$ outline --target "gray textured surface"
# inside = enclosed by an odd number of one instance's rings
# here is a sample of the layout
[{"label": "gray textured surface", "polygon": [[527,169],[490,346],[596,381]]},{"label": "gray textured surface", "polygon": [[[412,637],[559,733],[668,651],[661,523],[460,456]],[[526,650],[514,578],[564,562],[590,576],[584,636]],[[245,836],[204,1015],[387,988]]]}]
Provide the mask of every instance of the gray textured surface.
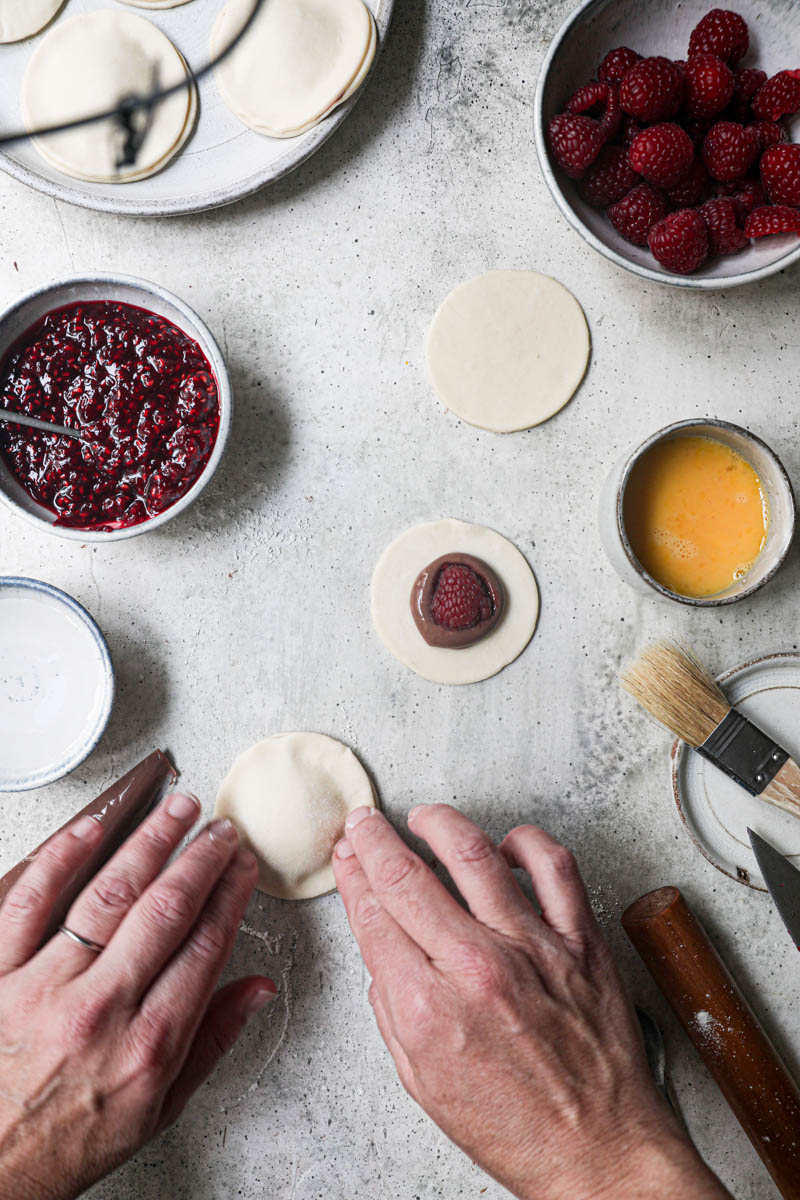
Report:
[{"label": "gray textured surface", "polygon": [[[36,838],[156,743],[168,745],[207,807],[234,754],[264,733],[315,728],[350,741],[373,771],[388,813],[400,823],[412,801],[454,800],[498,835],[519,820],[537,820],[575,847],[632,989],[665,1024],[675,1088],[697,1142],[739,1200],[767,1200],[776,1194],[744,1136],[622,940],[617,914],[634,895],[667,881],[682,884],[795,1070],[800,1064],[797,1004],[800,962],[768,900],[723,878],[692,849],[670,805],[667,737],[637,717],[613,683],[618,663],[650,635],[673,632],[689,636],[716,668],[796,643],[797,551],[776,581],[747,605],[703,614],[636,598],[606,567],[595,533],[595,500],[605,471],[621,448],[676,418],[709,413],[748,424],[771,442],[800,482],[796,410],[796,273],[727,295],[685,295],[629,277],[590,251],[559,217],[541,180],[533,152],[529,103],[538,63],[568,3],[442,4],[436,9],[406,0],[368,92],[344,126],[311,163],[266,193],[206,217],[156,223],[101,217],[59,205],[3,180],[0,299],[71,269],[117,269],[155,277],[199,308],[229,355],[238,404],[229,451],[216,479],[192,511],[151,535],[99,550],[56,540],[0,513],[1,569],[40,576],[72,593],[94,613],[108,637],[118,670],[119,700],[103,745],[74,777],[39,793],[2,798],[0,862],[10,865]],[[178,1126],[92,1194],[96,1200],[263,1197],[279,1200],[498,1197],[503,1193],[446,1142],[399,1089],[370,1017],[364,974],[336,895],[305,905],[254,903],[248,921],[275,942],[241,936],[235,967],[282,974],[285,996],[251,1031]],[[530,556],[543,594],[540,629],[523,657],[494,680],[465,690],[438,688],[415,678],[386,654],[370,628],[367,593],[372,564],[388,540],[412,523],[444,515],[483,522],[507,534]],[[533,267],[560,278],[585,304],[594,339],[593,366],[578,396],[557,418],[528,434],[501,437],[462,425],[439,409],[424,380],[421,347],[426,324],[447,289],[472,274],[492,266]]]}]

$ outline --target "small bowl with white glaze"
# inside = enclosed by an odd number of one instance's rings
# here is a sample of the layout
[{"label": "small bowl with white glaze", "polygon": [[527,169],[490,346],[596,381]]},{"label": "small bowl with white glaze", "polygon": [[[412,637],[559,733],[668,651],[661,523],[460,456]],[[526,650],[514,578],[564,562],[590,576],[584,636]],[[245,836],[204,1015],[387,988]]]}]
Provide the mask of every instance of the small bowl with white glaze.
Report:
[{"label": "small bowl with white glaze", "polygon": [[109,720],[115,696],[115,678],[109,650],[102,633],[89,613],[73,597],[45,582],[24,577],[0,576],[0,792],[25,791],[51,783],[75,769],[97,746]]},{"label": "small bowl with white glaze", "polygon": [[119,302],[145,310],[164,318],[197,343],[207,361],[216,384],[219,406],[219,425],[211,453],[191,487],[168,507],[138,523],[111,529],[83,528],[57,524],[56,513],[34,499],[17,479],[0,452],[0,501],[17,515],[48,532],[73,541],[101,543],[126,539],[158,528],[182,513],[194,502],[211,479],[223,455],[232,419],[232,391],[228,369],[218,345],[207,325],[184,301],[159,285],[136,277],[111,274],[89,274],[56,281],[28,293],[0,313],[0,363],[4,362],[10,350],[46,314],[72,304],[103,301]]},{"label": "small bowl with white glaze", "polygon": [[[765,442],[747,429],[716,418],[694,418],[677,422],[658,431],[633,450],[624,452],[606,478],[601,494],[598,518],[601,543],[610,562],[623,581],[640,593],[697,608],[721,607],[751,597],[774,577],[788,556],[795,535],[796,515],[795,498],[791,481],[780,459]],[[707,596],[687,596],[671,591],[648,573],[636,557],[625,526],[626,488],[636,465],[649,450],[662,441],[688,435],[713,439],[732,449],[748,462],[758,476],[769,512],[769,523],[764,545],[749,570],[723,591]]]},{"label": "small bowl with white glaze", "polygon": [[[624,44],[644,56],[659,55],[685,60],[691,30],[715,5],[714,0],[685,0],[677,5],[671,0],[582,0],[557,32],[542,65],[534,100],[534,129],[537,152],[546,183],[561,213],[590,246],[615,264],[646,279],[685,289],[708,290],[727,288],[760,280],[779,272],[800,259],[800,240],[795,234],[760,238],[741,252],[709,260],[691,275],[676,275],[659,265],[647,247],[633,246],[618,233],[603,210],[584,203],[574,182],[566,178],[555,166],[547,146],[546,131],[549,120],[562,110],[572,94],[596,75],[597,68],[608,51]],[[739,66],[759,66],[771,76],[800,58],[800,7],[795,0],[738,0],[731,6],[748,22],[751,47]]]}]

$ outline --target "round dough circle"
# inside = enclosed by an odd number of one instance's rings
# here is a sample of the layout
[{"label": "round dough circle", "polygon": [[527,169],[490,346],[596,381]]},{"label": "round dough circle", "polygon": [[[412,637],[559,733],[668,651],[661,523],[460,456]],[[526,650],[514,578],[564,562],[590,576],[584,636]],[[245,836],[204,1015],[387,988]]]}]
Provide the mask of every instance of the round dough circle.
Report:
[{"label": "round dough circle", "polygon": [[[46,35],[30,59],[22,83],[21,105],[26,126],[32,130],[113,107],[123,96],[148,91],[155,67],[162,86],[169,86],[187,78],[186,62],[168,38],[152,22],[138,15],[114,10],[100,10],[78,15],[57,24]],[[193,86],[179,91],[157,106],[136,163],[117,172],[115,162],[119,133],[109,121],[95,123],[33,141],[40,154],[65,174],[93,182],[129,182],[149,176],[162,168],[178,151],[192,132],[197,101]]]},{"label": "round dough circle", "polygon": [[120,0],[120,2],[136,7],[155,9],[163,9],[177,7],[190,2],[190,0]]},{"label": "round dough circle", "polygon": [[577,300],[562,284],[547,276],[531,271],[493,270],[461,284],[446,297],[433,318],[424,343],[428,377],[445,406],[466,422],[494,432],[512,432],[530,428],[552,417],[570,400],[586,373],[590,352],[590,337],[585,315]]},{"label": "round dough circle", "polygon": [[334,845],[342,837],[347,814],[361,806],[377,807],[371,779],[352,751],[335,739],[316,733],[301,732],[276,735],[260,742],[239,755],[218,790],[214,816],[234,821],[243,842],[251,848],[259,860],[259,889],[275,897],[294,900],[310,898],[332,891],[336,885],[331,859]]},{"label": "round dough circle", "polygon": [[65,0],[0,0],[0,44],[10,43],[30,37],[37,33],[49,23],[62,6]]},{"label": "round dough circle", "polygon": [[[374,57],[374,20],[362,0],[265,0],[248,35],[215,70],[215,78],[224,101],[240,120],[258,132],[272,137],[293,137],[316,124],[352,94]],[[252,0],[229,0],[217,18],[211,34],[211,50],[214,57],[233,39],[252,9]]]},{"label": "round dough circle", "polygon": [[[533,572],[523,555],[508,539],[488,528],[450,519],[445,519],[412,527],[389,545],[376,565],[371,585],[371,612],[374,625],[383,643],[405,665],[433,683],[456,685],[478,682],[497,673],[521,654],[533,635],[538,620],[539,594]],[[434,647],[425,642],[414,621],[410,603],[412,588],[419,571],[438,558],[451,553],[465,553],[484,560],[500,578],[505,590],[505,608],[499,623],[488,636],[472,645],[458,649]]]}]

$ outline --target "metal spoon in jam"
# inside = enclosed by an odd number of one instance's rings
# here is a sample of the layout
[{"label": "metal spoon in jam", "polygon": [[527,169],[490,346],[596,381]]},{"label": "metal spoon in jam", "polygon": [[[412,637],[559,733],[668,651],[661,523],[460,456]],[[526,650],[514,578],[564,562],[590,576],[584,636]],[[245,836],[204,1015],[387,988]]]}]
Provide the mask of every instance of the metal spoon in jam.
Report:
[{"label": "metal spoon in jam", "polygon": [[412,614],[419,632],[430,646],[457,649],[472,645],[489,634],[500,620],[504,606],[504,590],[501,582],[493,570],[483,560],[467,554],[455,553],[442,556],[424,568],[417,577],[412,588],[410,600]]}]

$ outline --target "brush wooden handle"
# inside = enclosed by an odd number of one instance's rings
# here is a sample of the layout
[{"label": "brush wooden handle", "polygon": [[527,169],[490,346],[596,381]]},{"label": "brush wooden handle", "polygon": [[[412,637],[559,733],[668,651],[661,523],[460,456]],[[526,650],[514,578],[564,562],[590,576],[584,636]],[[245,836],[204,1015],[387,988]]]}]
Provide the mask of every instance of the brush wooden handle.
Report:
[{"label": "brush wooden handle", "polygon": [[760,798],[775,806],[780,808],[796,817],[800,817],[800,766],[790,757],[784,764],[772,780],[760,794]]},{"label": "brush wooden handle", "polygon": [[69,882],[62,892],[53,908],[45,939],[54,933],[63,920],[72,902],[86,885],[137,826],[177,777],[177,773],[171,762],[160,750],[156,750],[77,813],[0,879],[0,903],[31,861],[51,837],[83,815],[94,816],[104,828],[104,837],[84,865]]},{"label": "brush wooden handle", "polygon": [[785,1200],[800,1200],[800,1092],[682,893],[675,887],[663,887],[636,900],[621,917],[624,929],[752,1142]]}]

